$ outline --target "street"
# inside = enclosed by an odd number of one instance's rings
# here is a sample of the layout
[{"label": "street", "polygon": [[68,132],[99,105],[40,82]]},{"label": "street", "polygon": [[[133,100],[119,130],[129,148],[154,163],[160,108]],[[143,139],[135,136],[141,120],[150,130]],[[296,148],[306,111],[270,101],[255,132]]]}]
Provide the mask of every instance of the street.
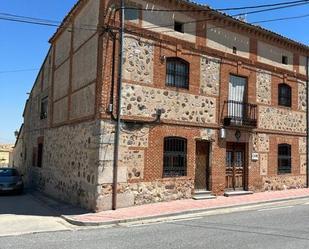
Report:
[{"label": "street", "polygon": [[92,249],[99,248],[118,249],[125,248],[129,249],[148,248],[160,248],[164,249],[185,248],[235,248],[239,249],[256,248],[269,248],[273,249],[292,248],[309,248],[309,199],[304,199],[297,202],[293,201],[255,207],[250,210],[238,212],[199,217],[190,217],[179,220],[167,222],[142,224],[126,224],[116,227],[108,227],[102,228],[52,232],[16,236],[4,237],[0,238],[0,249],[34,249],[41,248],[50,249],[54,248],[69,249],[79,249],[83,248]]}]

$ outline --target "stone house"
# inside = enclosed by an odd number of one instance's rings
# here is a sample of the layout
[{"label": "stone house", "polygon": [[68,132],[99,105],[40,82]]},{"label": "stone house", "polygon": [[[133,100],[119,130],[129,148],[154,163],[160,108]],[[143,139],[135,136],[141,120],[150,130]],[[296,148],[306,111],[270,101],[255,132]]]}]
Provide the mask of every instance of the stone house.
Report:
[{"label": "stone house", "polygon": [[[306,69],[309,47],[272,32],[233,18],[203,6],[185,0],[153,1],[131,0],[125,13],[125,28],[120,140],[117,188],[117,207],[188,198],[209,198],[215,195],[230,194],[239,189],[244,193],[291,188],[306,187]],[[119,20],[118,1],[98,0],[81,0],[74,6],[50,41],[51,46],[33,87],[24,112],[23,139],[16,144],[23,153],[21,164],[26,166],[30,183],[35,187],[57,198],[95,211],[112,209],[113,175],[116,103],[117,99],[118,31]],[[145,9],[159,9],[192,10],[192,12],[153,12]]]},{"label": "stone house", "polygon": [[6,167],[11,166],[13,146],[9,144],[0,144],[0,167]]}]

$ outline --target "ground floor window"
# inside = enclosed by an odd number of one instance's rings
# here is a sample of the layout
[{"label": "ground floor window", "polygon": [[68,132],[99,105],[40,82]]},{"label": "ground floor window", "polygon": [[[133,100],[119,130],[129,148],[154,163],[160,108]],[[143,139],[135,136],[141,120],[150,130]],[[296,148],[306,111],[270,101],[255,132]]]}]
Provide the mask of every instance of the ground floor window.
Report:
[{"label": "ground floor window", "polygon": [[164,140],[164,156],[163,173],[163,177],[169,177],[186,176],[187,172],[187,141],[185,138],[175,137],[166,137]]},{"label": "ground floor window", "polygon": [[291,172],[291,145],[287,144],[279,144],[278,147],[278,174],[292,173]]}]

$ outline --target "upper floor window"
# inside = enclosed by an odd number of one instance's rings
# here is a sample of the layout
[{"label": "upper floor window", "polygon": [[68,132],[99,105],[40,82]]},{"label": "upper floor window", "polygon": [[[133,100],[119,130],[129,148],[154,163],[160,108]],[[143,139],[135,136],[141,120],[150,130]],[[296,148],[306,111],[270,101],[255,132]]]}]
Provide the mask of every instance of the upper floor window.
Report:
[{"label": "upper floor window", "polygon": [[282,58],[282,64],[287,65],[288,65],[288,57],[283,55]]},{"label": "upper floor window", "polygon": [[180,22],[176,21],[175,20],[174,26],[174,30],[181,33],[184,33],[184,24]]},{"label": "upper floor window", "polygon": [[291,145],[287,144],[279,144],[278,147],[278,174],[291,173]]},{"label": "upper floor window", "polygon": [[124,13],[125,17],[125,21],[136,22],[138,22],[140,18],[140,13],[138,7],[138,6],[133,3],[127,3],[125,9]]},{"label": "upper floor window", "polygon": [[179,58],[168,58],[167,61],[167,70],[166,68],[167,74],[166,81],[166,85],[169,86],[188,89],[189,87],[189,63]]},{"label": "upper floor window", "polygon": [[41,100],[40,113],[40,117],[41,119],[45,119],[47,118],[48,108],[48,97],[46,97]]},{"label": "upper floor window", "polygon": [[278,105],[289,107],[291,107],[291,102],[292,104],[291,98],[292,100],[292,94],[291,87],[289,85],[282,83],[284,84],[279,84],[278,89]]},{"label": "upper floor window", "polygon": [[185,138],[175,137],[168,137],[164,139],[164,155],[163,172],[163,176],[165,177],[169,177],[186,176],[187,172],[187,141]]}]

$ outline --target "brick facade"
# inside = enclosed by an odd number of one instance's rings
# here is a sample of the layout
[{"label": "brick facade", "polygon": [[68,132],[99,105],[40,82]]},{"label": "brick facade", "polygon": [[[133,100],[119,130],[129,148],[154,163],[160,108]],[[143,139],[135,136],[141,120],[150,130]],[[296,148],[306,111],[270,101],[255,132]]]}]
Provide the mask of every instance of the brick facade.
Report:
[{"label": "brick facade", "polygon": [[[197,159],[196,152],[197,141],[203,141],[209,145],[210,151],[206,156],[208,161],[208,188],[214,195],[222,195],[226,190],[227,164],[227,143],[241,144],[245,147],[244,154],[243,189],[257,192],[276,189],[305,187],[306,124],[305,87],[306,78],[301,69],[301,56],[309,56],[309,51],[307,47],[269,33],[264,30],[229,19],[217,13],[203,14],[199,17],[212,17],[211,21],[190,26],[191,30],[186,34],[177,33],[170,28],[147,29],[149,14],[140,12],[138,22],[126,22],[126,32],[124,46],[125,55],[123,73],[122,118],[118,184],[118,207],[186,198],[191,198],[195,190]],[[97,211],[111,208],[114,139],[115,125],[107,109],[112,103],[116,114],[117,70],[119,49],[117,32],[118,16],[111,7],[114,1],[89,1],[79,2],[65,20],[66,25],[51,38],[53,69],[49,90],[50,106],[49,126],[40,126],[28,136],[32,149],[39,136],[49,150],[44,152],[52,162],[45,159],[42,169],[35,168],[37,178],[33,180],[42,190],[65,200]],[[226,102],[229,96],[230,75],[244,77],[247,81],[244,102],[257,105],[257,125],[253,127],[241,125],[233,127],[223,124],[228,111]],[[186,177],[163,177],[164,137],[181,137],[187,140],[187,154]],[[171,57],[185,60],[189,66],[189,89],[166,86],[166,59]],[[292,67],[267,62],[268,58],[261,58],[259,51],[267,52],[268,47],[260,42],[269,44],[293,55]],[[290,144],[292,149],[292,173],[281,175],[277,172],[278,147],[282,143]],[[278,106],[278,86],[283,82],[292,88],[292,108]],[[73,26],[87,20],[107,28],[108,32],[90,32],[86,35]],[[223,28],[214,29],[241,40],[241,44],[233,44],[232,38],[217,45],[213,24]],[[198,8],[181,1],[161,1],[161,8]],[[161,123],[148,124],[153,120],[158,109],[162,110]],[[99,7],[96,21],[91,19],[89,10]],[[47,176],[53,168],[59,169],[63,174]],[[151,5],[154,1],[132,1],[141,7],[147,2]],[[67,163],[72,173],[69,177],[66,168],[59,165]],[[220,128],[225,128],[226,138],[220,138]],[[232,54],[233,45],[244,50]],[[194,20],[198,17],[188,13],[186,18]],[[68,35],[66,31],[72,24],[74,30]],[[32,96],[40,99],[40,93],[33,92]],[[252,159],[252,153],[258,153],[258,159]],[[75,191],[69,198],[67,189]],[[64,45],[66,40],[71,42],[69,48]],[[73,139],[65,134],[73,134],[78,137]],[[132,125],[127,121],[133,121],[139,124]],[[53,143],[60,145],[54,148]],[[157,20],[151,20],[155,25]]]}]

